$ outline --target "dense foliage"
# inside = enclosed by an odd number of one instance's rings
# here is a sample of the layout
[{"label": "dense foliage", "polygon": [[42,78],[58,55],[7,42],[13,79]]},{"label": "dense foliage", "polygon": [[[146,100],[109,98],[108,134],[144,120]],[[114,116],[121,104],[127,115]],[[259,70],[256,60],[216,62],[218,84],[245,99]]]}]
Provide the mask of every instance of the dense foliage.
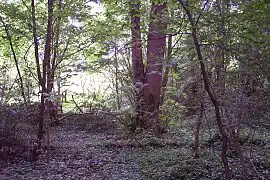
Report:
[{"label": "dense foliage", "polygon": [[[36,161],[40,158],[45,161],[44,155],[53,156],[53,151],[50,147],[64,146],[63,142],[57,145],[57,136],[61,137],[68,132],[72,132],[72,138],[75,138],[76,130],[83,143],[77,146],[81,148],[85,144],[99,149],[96,153],[97,157],[104,150],[130,148],[139,159],[132,158],[132,167],[139,164],[141,175],[134,172],[137,178],[146,179],[198,179],[198,173],[205,179],[222,178],[269,179],[269,157],[265,152],[269,151],[270,103],[270,2],[259,0],[236,0],[232,1],[222,0],[177,0],[173,1],[153,0],[142,1],[138,0],[75,0],[1,0],[0,5],[0,144],[0,167],[7,161],[13,161],[17,154],[28,154],[19,158]],[[105,135],[99,144],[87,144],[83,139],[81,131],[88,133],[87,138],[97,138],[92,133]],[[120,151],[126,161],[131,154]],[[82,156],[85,161],[87,149],[83,149]],[[126,142],[125,136],[133,142]],[[108,136],[109,142],[102,141]],[[114,166],[111,161],[109,167]],[[216,168],[220,163],[222,167]]]}]

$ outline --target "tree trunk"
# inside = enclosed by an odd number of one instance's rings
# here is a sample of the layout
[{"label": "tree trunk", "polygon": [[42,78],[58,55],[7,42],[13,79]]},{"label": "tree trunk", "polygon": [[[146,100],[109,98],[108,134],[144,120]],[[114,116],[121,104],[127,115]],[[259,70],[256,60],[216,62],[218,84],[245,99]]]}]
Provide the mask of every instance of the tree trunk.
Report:
[{"label": "tree trunk", "polygon": [[115,72],[115,83],[116,99],[116,109],[119,110],[120,110],[121,106],[120,101],[119,83],[119,66],[117,54],[117,44],[115,41],[114,56],[115,64],[114,62]]},{"label": "tree trunk", "polygon": [[42,83],[42,79],[40,67],[39,57],[38,42],[36,29],[36,25],[35,8],[35,2],[36,1],[32,0],[31,7],[32,23],[32,30],[34,42],[35,56],[36,63],[36,67],[38,79],[39,82],[38,83],[40,87]]},{"label": "tree trunk", "polygon": [[[166,89],[168,81],[170,69],[170,66],[167,64],[166,64],[164,73],[162,81],[162,91],[161,95],[160,106],[162,106],[164,102],[165,94],[167,89]],[[168,37],[168,42],[167,57],[167,63],[169,63],[172,55],[172,34],[169,34]]]},{"label": "tree trunk", "polygon": [[166,25],[165,12],[167,8],[165,3],[163,4],[152,4],[151,9],[151,14],[148,33],[147,56],[147,66],[145,74],[144,71],[144,67],[142,57],[141,32],[140,34],[140,2],[135,0],[131,0],[131,20],[132,26],[131,30],[132,34],[132,56],[133,78],[133,82],[136,99],[136,117],[138,125],[145,128],[149,128],[154,130],[155,132],[159,132],[158,112],[160,104],[160,98],[162,83],[162,65],[164,58],[165,49],[166,41],[166,35],[164,31],[166,29]]},{"label": "tree trunk", "polygon": [[53,49],[53,53],[52,64],[51,62],[52,66],[51,68],[52,70],[51,77],[52,81],[53,79],[54,81],[55,73],[58,63],[55,61],[60,60],[57,57],[59,53],[58,51],[59,45],[60,31],[61,21],[62,5],[62,0],[59,0],[58,3],[57,12],[58,10],[57,14],[58,12],[58,17],[56,19],[56,28],[54,36],[55,41]]},{"label": "tree trunk", "polygon": [[132,0],[130,1],[130,5],[131,11],[130,9],[131,21],[131,26],[132,42],[131,47],[132,45],[132,59],[133,79],[133,87],[135,94],[136,118],[138,126],[143,126],[142,107],[143,97],[142,92],[143,94],[144,74],[144,68],[142,56],[141,32],[140,27],[140,1],[136,0]]},{"label": "tree trunk", "polygon": [[8,25],[6,24],[2,18],[1,16],[0,19],[4,27],[9,43],[11,50],[14,60],[16,68],[19,78],[20,82],[20,86],[21,94],[23,98],[24,102],[25,105],[27,102],[26,98],[25,93],[23,82],[22,76],[20,70],[17,57],[14,49],[10,33],[9,32]]},{"label": "tree trunk", "polygon": [[[54,111],[55,107],[54,106],[51,92],[52,92],[53,85],[54,81],[53,72],[53,68],[51,64],[51,48],[53,33],[53,23],[52,25],[53,17],[53,10],[54,0],[48,0],[48,12],[47,31],[46,40],[44,53],[43,70],[43,78],[47,76],[47,81],[44,80],[44,83],[47,83],[47,87],[42,90],[42,95],[44,98],[44,92],[47,92],[45,93],[47,97],[45,100],[45,115],[49,115],[49,117],[51,121],[52,122],[54,118]],[[47,126],[46,132],[47,136],[47,146],[49,146],[49,132],[50,134],[49,129],[50,126],[48,122],[47,123],[46,122]]]},{"label": "tree trunk", "polygon": [[157,133],[159,132],[160,128],[158,117],[158,113],[160,104],[160,99],[162,83],[162,66],[164,59],[165,50],[166,42],[166,35],[164,31],[166,28],[166,20],[165,15],[167,7],[166,3],[162,4],[152,4],[151,9],[149,28],[148,32],[147,47],[147,65],[145,77],[144,88],[144,119],[146,127],[153,129]]},{"label": "tree trunk", "polygon": [[[45,118],[44,117],[47,112],[46,109],[49,110],[51,107],[51,103],[49,103],[47,99],[51,90],[52,86],[51,85],[51,78],[50,80],[51,74],[50,58],[51,52],[52,31],[52,25],[53,5],[54,1],[52,0],[48,0],[48,14],[47,31],[45,47],[44,53],[44,57],[42,73],[41,86],[42,90],[40,104],[39,122],[38,135],[38,140],[34,150],[33,151],[33,159],[36,160],[39,154],[38,152],[41,148],[43,136],[45,131],[44,130],[44,122]],[[33,28],[33,32],[35,44],[35,49],[37,68],[37,72],[38,70],[39,65],[38,54],[38,45],[36,37],[36,31],[34,26]],[[32,1],[32,19],[33,25],[35,24],[34,11],[35,7],[34,6],[34,1]]]},{"label": "tree trunk", "polygon": [[[44,59],[43,70],[46,69],[43,72],[43,79],[47,72],[47,93],[49,93],[52,91],[53,85],[53,79],[52,75],[53,73],[51,63],[51,57],[50,59],[51,53],[51,47],[53,28],[52,24],[53,18],[53,8],[54,0],[48,0],[48,19],[46,41],[44,55]],[[44,81],[46,82],[45,79]],[[44,67],[45,66],[47,67]]]},{"label": "tree trunk", "polygon": [[[55,33],[53,33],[53,38],[55,39],[55,43],[53,43],[53,49],[52,47],[53,52],[53,56],[51,61],[51,74],[50,79],[52,83],[51,90],[50,90],[51,92],[54,84],[53,83],[55,79],[56,73],[56,69],[60,62],[60,59],[58,58],[59,52],[58,53],[60,33],[61,20],[62,6],[63,0],[60,0],[58,1],[57,12],[58,15],[56,19],[55,17],[56,26]],[[59,73],[57,76],[57,93],[55,101],[51,110],[51,115],[54,120],[56,120],[57,123],[58,115],[62,113],[61,94],[61,86],[60,88],[61,83],[60,72]]]},{"label": "tree trunk", "polygon": [[[34,42],[35,56],[36,63],[36,67],[38,79],[38,85],[43,87],[43,82],[41,74],[39,59],[38,42],[36,29],[36,25],[35,8],[35,1],[33,0],[31,2],[31,6],[32,24],[32,30]],[[43,130],[44,112],[44,103],[41,103],[45,101],[44,100],[43,96],[41,96],[39,111],[38,121],[39,121],[38,133],[37,137],[37,141],[34,146],[32,152],[32,156],[33,160],[37,160],[38,156],[38,150],[40,149],[41,145],[41,141],[43,137]]]}]

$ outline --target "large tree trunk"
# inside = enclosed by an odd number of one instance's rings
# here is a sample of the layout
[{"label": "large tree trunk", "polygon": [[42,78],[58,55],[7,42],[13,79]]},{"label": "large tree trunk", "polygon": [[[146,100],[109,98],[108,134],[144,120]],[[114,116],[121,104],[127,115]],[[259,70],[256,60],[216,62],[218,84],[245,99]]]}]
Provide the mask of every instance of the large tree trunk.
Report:
[{"label": "large tree trunk", "polygon": [[142,56],[141,34],[140,29],[140,2],[136,0],[131,0],[131,20],[132,26],[131,30],[132,34],[132,56],[133,78],[133,82],[136,99],[136,108],[137,124],[141,127],[152,129],[156,132],[159,132],[158,112],[160,104],[160,99],[162,83],[162,65],[164,58],[166,42],[166,35],[164,31],[166,28],[166,17],[165,19],[166,4],[152,4],[151,9],[151,13],[148,33],[147,56],[147,63],[146,72],[144,72],[144,68]]},{"label": "large tree trunk", "polygon": [[147,65],[144,84],[144,116],[144,125],[147,127],[153,129],[157,133],[159,132],[160,128],[158,117],[158,113],[160,104],[160,99],[162,83],[162,66],[164,59],[165,50],[166,42],[166,35],[164,31],[166,28],[166,20],[165,15],[167,7],[165,3],[163,4],[152,4],[150,18],[149,28],[148,32],[147,57]]},{"label": "large tree trunk", "polygon": [[131,13],[130,11],[131,17],[131,23],[132,43],[132,58],[133,78],[133,83],[135,95],[136,113],[136,118],[138,126],[143,126],[142,111],[142,101],[143,103],[142,97],[143,99],[142,93],[144,81],[144,68],[142,56],[141,34],[140,25],[140,1],[136,0],[132,0],[130,1]]}]

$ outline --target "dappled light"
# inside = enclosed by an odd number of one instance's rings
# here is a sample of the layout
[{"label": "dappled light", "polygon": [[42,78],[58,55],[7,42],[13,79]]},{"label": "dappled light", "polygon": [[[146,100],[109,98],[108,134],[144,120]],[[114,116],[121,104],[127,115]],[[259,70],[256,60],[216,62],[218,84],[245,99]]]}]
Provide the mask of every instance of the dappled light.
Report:
[{"label": "dappled light", "polygon": [[57,179],[130,180],[227,179],[270,179],[270,39],[269,14],[270,4],[266,1],[255,0],[249,1],[199,0],[152,1],[129,0],[118,1],[80,0],[2,0],[0,6],[0,180],[25,179]]}]

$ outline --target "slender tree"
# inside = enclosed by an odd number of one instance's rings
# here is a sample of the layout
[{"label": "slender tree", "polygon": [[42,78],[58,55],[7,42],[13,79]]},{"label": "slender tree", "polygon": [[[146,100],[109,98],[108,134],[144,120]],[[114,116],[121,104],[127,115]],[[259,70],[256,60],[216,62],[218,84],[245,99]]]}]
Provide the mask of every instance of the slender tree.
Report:
[{"label": "slender tree", "polygon": [[211,87],[210,89],[210,83],[203,58],[201,51],[198,35],[198,30],[196,26],[196,22],[195,22],[191,12],[184,1],[180,0],[177,1],[181,4],[181,5],[187,14],[188,19],[192,28],[192,36],[194,43],[196,53],[200,64],[201,72],[203,77],[204,85],[205,89],[209,96],[215,109],[215,112],[217,124],[222,137],[222,159],[225,171],[225,178],[226,180],[230,180],[231,178],[231,170],[230,170],[227,156],[227,152],[229,139],[224,127],[224,125],[222,121],[220,109],[220,106],[214,91]]},{"label": "slender tree", "polygon": [[12,53],[16,68],[19,78],[20,84],[20,88],[21,94],[23,98],[24,102],[25,105],[27,101],[26,98],[25,93],[23,80],[19,66],[18,60],[16,55],[12,40],[12,38],[9,32],[8,26],[4,21],[0,15],[0,20],[2,24],[4,27],[10,47]]},{"label": "slender tree", "polygon": [[35,57],[36,67],[37,74],[38,78],[38,83],[40,87],[42,84],[42,77],[40,68],[39,55],[39,48],[37,32],[36,27],[36,17],[35,13],[36,15],[35,4],[35,0],[32,0],[31,3],[31,10],[32,26],[32,31],[34,42]]},{"label": "slender tree", "polygon": [[[168,80],[169,78],[170,66],[167,64],[166,64],[163,77],[162,80],[162,90],[160,104],[162,106],[164,102],[165,95],[167,87]],[[167,63],[171,61],[170,60],[172,55],[172,34],[169,34],[168,37],[167,54],[166,61]]]}]

